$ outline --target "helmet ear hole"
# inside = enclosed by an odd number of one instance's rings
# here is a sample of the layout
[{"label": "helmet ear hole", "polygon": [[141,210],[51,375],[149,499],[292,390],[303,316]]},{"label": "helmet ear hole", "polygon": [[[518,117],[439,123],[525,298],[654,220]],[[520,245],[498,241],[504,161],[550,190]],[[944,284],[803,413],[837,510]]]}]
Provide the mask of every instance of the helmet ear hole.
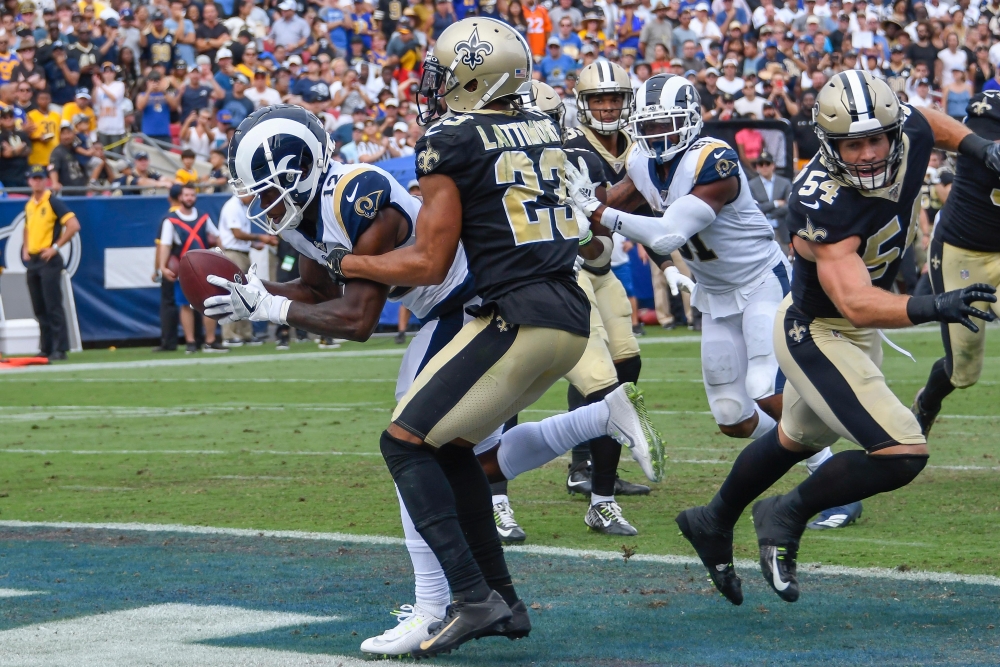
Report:
[{"label": "helmet ear hole", "polygon": [[475,92],[478,88],[478,79],[473,79],[466,84],[466,85],[462,88],[468,92]]}]

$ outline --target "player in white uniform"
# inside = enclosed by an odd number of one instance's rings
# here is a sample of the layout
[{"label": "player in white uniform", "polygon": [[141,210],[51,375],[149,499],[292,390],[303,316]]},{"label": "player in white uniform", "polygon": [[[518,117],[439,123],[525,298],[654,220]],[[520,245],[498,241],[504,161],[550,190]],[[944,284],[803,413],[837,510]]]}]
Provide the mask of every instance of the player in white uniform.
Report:
[{"label": "player in white uniform", "polygon": [[[341,286],[331,278],[330,253],[380,254],[414,243],[414,224],[421,204],[386,172],[371,165],[344,165],[329,161],[329,139],[316,118],[300,108],[280,105],[259,110],[241,123],[230,150],[230,167],[237,196],[256,196],[251,206],[251,220],[286,240],[302,254],[300,279],[289,283],[261,282],[252,266],[245,285],[211,275],[208,281],[229,290],[229,294],[205,300],[206,313],[228,321],[247,320],[289,324],[318,334],[364,341],[371,335],[387,297],[397,299],[425,323],[404,356],[397,384],[396,399],[405,394],[422,367],[457,334],[465,322],[465,307],[478,299],[461,244],[445,279],[438,285],[399,289],[366,280],[350,280]],[[548,462],[585,440],[609,434],[632,444],[633,455],[650,477],[654,474],[642,431],[653,431],[640,400],[629,399],[624,389],[585,409],[514,427],[492,453],[491,462],[508,479]],[[401,502],[404,531],[416,575],[416,605],[400,612],[400,626],[364,643],[364,652],[392,655],[407,654],[430,636],[432,625],[444,617],[449,600],[449,586],[437,558],[420,535]],[[493,523],[484,543],[469,543],[488,583],[512,586]],[[525,605],[520,600],[510,605],[513,618],[493,626],[488,634],[519,638],[531,630]],[[461,526],[463,513],[475,511],[456,487]],[[496,447],[500,429],[477,445],[477,451]]]}]

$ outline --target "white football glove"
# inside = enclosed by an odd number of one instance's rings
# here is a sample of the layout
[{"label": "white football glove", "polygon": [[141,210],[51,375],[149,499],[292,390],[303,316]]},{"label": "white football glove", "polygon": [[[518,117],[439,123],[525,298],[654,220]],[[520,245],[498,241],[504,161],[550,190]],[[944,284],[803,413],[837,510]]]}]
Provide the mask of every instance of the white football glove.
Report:
[{"label": "white football glove", "polygon": [[280,325],[287,325],[287,315],[291,302],[288,298],[270,294],[256,274],[256,263],[250,267],[246,275],[247,283],[241,284],[213,275],[207,277],[209,283],[229,290],[229,294],[211,297],[204,301],[205,314],[213,317],[224,316],[219,320],[222,325],[244,320],[274,323]]},{"label": "white football glove", "polygon": [[674,266],[669,266],[663,271],[669,288],[672,295],[677,296],[681,290],[690,294],[693,290],[695,284],[691,279],[684,275]]},{"label": "white football glove", "polygon": [[578,234],[581,244],[587,236],[587,234],[591,232],[591,224],[587,216],[575,204],[571,204],[575,219],[578,224]]},{"label": "white football glove", "polygon": [[584,213],[587,218],[602,204],[595,196],[596,187],[592,182],[589,174],[589,170],[584,159],[580,157],[578,161],[579,169],[568,160],[565,163],[565,168],[567,180],[566,184],[569,202]]}]

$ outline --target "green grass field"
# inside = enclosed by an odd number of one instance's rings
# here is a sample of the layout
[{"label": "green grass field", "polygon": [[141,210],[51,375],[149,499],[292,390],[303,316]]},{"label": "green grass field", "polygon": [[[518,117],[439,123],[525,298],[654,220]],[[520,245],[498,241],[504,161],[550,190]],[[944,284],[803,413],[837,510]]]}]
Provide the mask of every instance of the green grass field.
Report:
[{"label": "green grass field", "polygon": [[[0,520],[176,523],[264,529],[292,529],[400,536],[398,509],[390,478],[378,453],[378,435],[389,419],[401,349],[385,339],[324,354],[308,343],[279,354],[272,347],[230,352],[226,357],[150,355],[144,348],[79,353],[55,372],[0,373]],[[914,483],[899,492],[867,500],[862,521],[844,530],[806,533],[800,554],[801,562],[990,574],[1000,571],[995,535],[1000,527],[1000,451],[996,442],[1000,340],[993,329],[982,383],[951,396],[933,433],[931,465]],[[648,497],[623,499],[624,512],[641,533],[627,542],[640,553],[693,555],[672,520],[679,509],[708,501],[746,441],[725,438],[714,427],[702,388],[697,338],[687,334],[654,333],[642,340],[644,390],[655,421],[667,440],[669,463],[666,477]],[[532,544],[582,548],[619,549],[621,541],[586,532],[584,500],[565,493],[566,457],[513,481],[510,497]],[[886,348],[884,370],[892,388],[908,406],[942,347],[933,330],[892,336],[918,358],[918,364]],[[560,382],[521,418],[534,421],[565,407],[566,383]],[[746,516],[737,527],[737,557],[756,557],[756,544]],[[630,459],[622,462],[622,476],[639,482],[639,468]],[[786,476],[778,490],[788,489],[805,475],[804,467]],[[123,367],[121,363],[150,361],[177,360],[173,365]]]}]

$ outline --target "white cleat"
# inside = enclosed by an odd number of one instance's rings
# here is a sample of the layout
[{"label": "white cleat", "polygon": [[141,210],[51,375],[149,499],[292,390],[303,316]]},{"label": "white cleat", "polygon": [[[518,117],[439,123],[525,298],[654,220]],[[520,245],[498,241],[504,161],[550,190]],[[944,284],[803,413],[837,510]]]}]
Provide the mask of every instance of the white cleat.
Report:
[{"label": "white cleat", "polygon": [[368,638],[362,643],[360,648],[363,653],[384,656],[406,656],[431,636],[429,629],[432,624],[439,623],[440,619],[425,611],[418,605],[401,605],[400,609],[392,611],[392,615],[397,616],[398,624],[377,637]]},{"label": "white cleat", "polygon": [[629,449],[634,460],[638,462],[643,472],[650,481],[658,482],[662,480],[665,464],[665,457],[662,439],[649,419],[645,407],[642,393],[633,383],[629,382],[621,385],[605,398],[610,413],[607,425],[607,435]]}]

